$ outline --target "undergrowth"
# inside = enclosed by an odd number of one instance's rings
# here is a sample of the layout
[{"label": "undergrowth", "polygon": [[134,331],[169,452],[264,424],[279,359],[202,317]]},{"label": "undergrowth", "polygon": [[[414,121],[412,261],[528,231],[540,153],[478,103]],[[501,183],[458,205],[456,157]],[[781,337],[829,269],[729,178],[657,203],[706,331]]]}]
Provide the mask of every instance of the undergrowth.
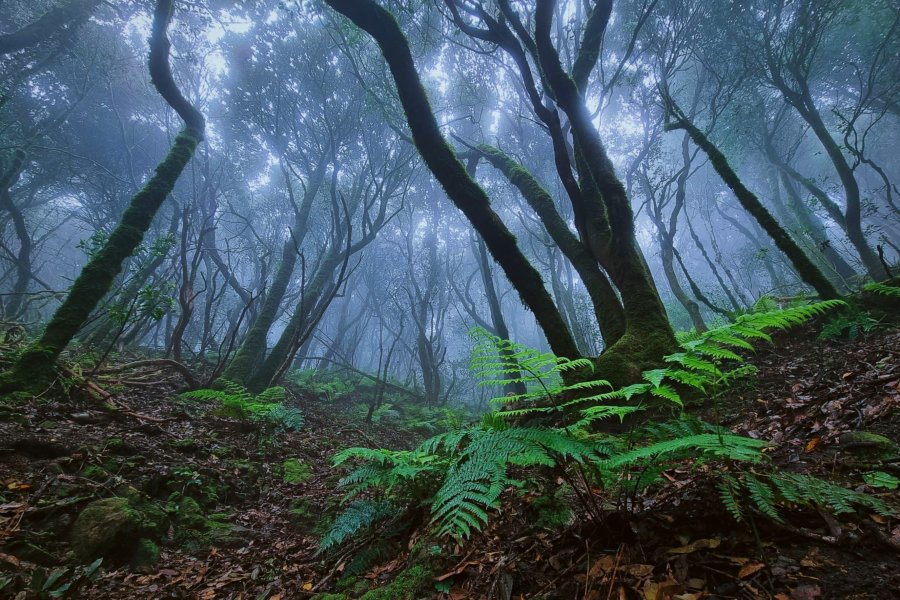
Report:
[{"label": "undergrowth", "polygon": [[[711,464],[725,508],[739,521],[749,509],[777,521],[785,509],[806,504],[839,514],[863,508],[887,515],[893,509],[875,498],[813,477],[776,471],[766,456],[767,442],[736,434],[683,413],[685,392],[710,396],[756,371],[739,352],[753,351],[753,342],[771,341],[770,335],[847,304],[834,300],[741,315],[732,323],[703,332],[679,335],[680,351],[665,358],[667,367],[645,371],[640,382],[620,388],[588,377],[576,383],[564,383],[562,372],[591,370],[591,361],[560,358],[475,330],[471,368],[486,385],[525,384],[526,392],[494,399],[499,409],[484,416],[479,424],[436,435],[409,451],[350,447],[334,456],[334,466],[355,465],[341,481],[349,504],[321,541],[320,552],[332,551],[363,535],[383,540],[389,527],[411,511],[426,510],[433,533],[462,540],[483,529],[509,493],[552,493],[562,480],[570,487],[574,502],[592,519],[601,522],[610,510],[637,511],[641,492],[669,484],[663,473],[674,466]],[[619,436],[599,431],[598,424],[652,409],[655,415],[672,413],[668,420],[650,420]],[[534,426],[549,416],[572,415],[563,425]]]},{"label": "undergrowth", "polygon": [[271,387],[256,395],[252,394],[242,386],[229,381],[221,381],[221,389],[200,389],[182,393],[181,397],[185,399],[218,401],[220,415],[260,422],[275,429],[298,430],[304,426],[304,418],[302,412],[294,408],[285,407],[283,403],[286,398],[286,393],[283,387]]}]

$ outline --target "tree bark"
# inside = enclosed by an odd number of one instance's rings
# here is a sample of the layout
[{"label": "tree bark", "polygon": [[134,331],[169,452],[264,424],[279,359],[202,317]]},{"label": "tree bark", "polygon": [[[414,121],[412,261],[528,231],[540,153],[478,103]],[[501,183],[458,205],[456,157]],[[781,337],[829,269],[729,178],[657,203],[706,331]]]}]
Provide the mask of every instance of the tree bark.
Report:
[{"label": "tree bark", "polygon": [[108,291],[124,262],[140,244],[154,217],[193,155],[204,134],[205,122],[201,113],[182,96],[175,83],[168,64],[170,44],[166,32],[172,13],[172,0],[159,0],[155,10],[151,36],[149,65],[152,81],[157,90],[185,122],[185,127],[176,137],[173,145],[148,182],[132,199],[120,222],[102,248],[86,265],[75,281],[62,305],[56,311],[39,340],[23,352],[12,369],[0,379],[0,392],[39,390],[52,382],[55,361]]},{"label": "tree bark", "polygon": [[537,270],[529,263],[518,247],[515,238],[492,209],[487,195],[468,175],[464,167],[441,133],[418,75],[406,38],[391,14],[370,0],[326,0],[327,4],[344,15],[376,40],[393,76],[401,102],[417,148],[429,168],[441,184],[450,199],[466,216],[478,232],[525,304],[534,314],[555,354],[562,357],[577,358],[579,354],[575,343]]}]

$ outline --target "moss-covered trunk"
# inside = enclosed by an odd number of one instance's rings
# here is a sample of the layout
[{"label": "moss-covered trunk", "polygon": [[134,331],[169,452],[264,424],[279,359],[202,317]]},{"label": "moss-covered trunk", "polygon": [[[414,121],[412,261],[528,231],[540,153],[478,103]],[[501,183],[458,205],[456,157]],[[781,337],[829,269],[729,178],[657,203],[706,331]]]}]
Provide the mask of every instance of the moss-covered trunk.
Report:
[{"label": "moss-covered trunk", "polygon": [[265,301],[256,318],[253,322],[233,359],[221,376],[225,379],[243,384],[247,383],[255,367],[265,357],[266,343],[269,331],[274,323],[293,274],[297,258],[297,254],[291,240],[287,240],[284,245],[281,262],[267,294]]},{"label": "moss-covered trunk", "polygon": [[39,390],[52,381],[55,361],[107,293],[126,260],[142,241],[160,207],[174,187],[178,178],[192,157],[203,136],[205,122],[201,114],[183,97],[175,84],[168,63],[170,45],[166,33],[173,9],[172,0],[160,0],[156,8],[151,36],[149,65],[152,81],[157,90],[185,121],[185,127],[176,137],[166,157],[156,168],[154,175],[132,199],[121,220],[104,245],[90,260],[76,279],[62,304],[55,313],[40,338],[20,355],[12,369],[0,378],[0,393],[22,390]]},{"label": "moss-covered trunk", "polygon": [[753,217],[775,244],[788,258],[803,281],[810,285],[824,299],[831,299],[839,297],[839,293],[833,285],[795,242],[757,197],[742,182],[719,149],[694,125],[682,115],[676,115],[676,121],[666,128],[671,129],[684,129],[690,136],[694,143],[706,153],[717,173],[733,192],[741,205]]},{"label": "moss-covered trunk", "polygon": [[486,145],[478,146],[479,152],[513,184],[540,218],[548,233],[575,269],[585,286],[591,299],[597,321],[605,346],[611,346],[625,333],[625,320],[623,308],[607,278],[600,269],[598,263],[571,231],[559,214],[551,196],[527,170],[498,149]]},{"label": "moss-covered trunk", "polygon": [[327,4],[349,18],[376,40],[393,76],[400,99],[418,151],[451,200],[464,214],[485,242],[490,252],[522,299],[523,303],[533,312],[553,351],[558,356],[575,357],[579,355],[575,342],[536,269],[530,264],[518,247],[515,238],[491,207],[487,194],[468,175],[465,168],[442,135],[419,77],[406,38],[391,14],[370,0],[326,0]]},{"label": "moss-covered trunk", "polygon": [[577,84],[563,68],[559,55],[551,40],[551,31],[555,2],[551,0],[538,0],[535,12],[535,45],[542,73],[557,103],[568,116],[575,145],[576,167],[586,200],[577,215],[582,240],[605,270],[621,295],[626,324],[625,334],[597,360],[601,375],[615,382],[629,382],[639,378],[641,370],[659,364],[664,356],[678,347],[658,292],[637,245],[634,232],[633,213],[624,186],[617,176]]},{"label": "moss-covered trunk", "polygon": [[[305,339],[310,324],[316,314],[323,310],[322,302],[330,290],[330,279],[343,257],[338,248],[332,248],[319,265],[308,286],[304,290],[299,302],[285,328],[271,351],[257,367],[251,371],[250,376],[245,380],[248,390],[259,392],[276,383],[285,370],[284,365],[289,364]],[[263,337],[262,344],[266,343]]]},{"label": "moss-covered trunk", "polygon": [[130,257],[141,242],[159,208],[173,188],[179,176],[191,158],[201,138],[198,133],[186,129],[179,134],[164,161],[158,166],[154,175],[130,203],[120,222],[103,247],[85,266],[72,286],[63,303],[54,314],[39,340],[25,350],[16,362],[13,370],[0,380],[0,393],[21,390],[34,390],[47,385],[52,380],[53,364],[109,290],[113,281],[120,271],[125,260]]}]

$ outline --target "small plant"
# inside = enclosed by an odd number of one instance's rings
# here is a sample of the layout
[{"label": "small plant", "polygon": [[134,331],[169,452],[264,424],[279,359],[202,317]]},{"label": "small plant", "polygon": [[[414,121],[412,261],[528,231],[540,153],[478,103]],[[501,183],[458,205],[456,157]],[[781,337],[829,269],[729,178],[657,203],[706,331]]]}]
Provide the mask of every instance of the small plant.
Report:
[{"label": "small plant", "polygon": [[236,418],[262,422],[276,429],[293,430],[300,430],[305,422],[302,413],[297,409],[285,407],[283,403],[286,397],[286,393],[283,387],[275,387],[269,388],[255,396],[241,386],[229,381],[222,381],[222,390],[214,389],[201,389],[182,393],[181,397],[186,399],[205,400],[212,400],[220,403],[219,412],[224,415]]},{"label": "small plant", "polygon": [[[563,370],[586,368],[584,361],[571,361],[502,341],[483,332],[477,333],[473,366],[492,383],[518,381],[527,385],[526,393],[496,399],[504,405],[511,401],[533,405],[487,414],[480,424],[434,436],[412,451],[394,451],[363,448],[349,448],[334,457],[336,467],[351,461],[359,464],[341,482],[351,503],[322,541],[323,551],[342,543],[362,531],[371,532],[406,512],[426,506],[437,534],[462,539],[483,528],[507,491],[534,490],[542,494],[540,471],[553,474],[552,480],[565,480],[585,512],[595,519],[603,520],[602,506],[594,497],[598,490],[630,494],[666,480],[661,476],[665,470],[690,459],[695,466],[712,461],[725,466],[720,477],[722,500],[735,516],[741,515],[737,498],[747,495],[764,515],[778,520],[777,505],[815,504],[839,513],[861,506],[886,514],[891,509],[877,499],[810,477],[767,472],[766,443],[687,417],[644,425],[628,436],[596,434],[591,427],[597,420],[626,415],[658,403],[679,408],[683,405],[677,385],[704,391],[729,385],[736,377],[753,372],[735,350],[752,350],[751,340],[772,340],[767,331],[787,328],[846,303],[838,300],[740,316],[735,322],[703,333],[681,336],[682,351],[667,357],[670,367],[645,372],[641,383],[615,389],[604,381],[586,381],[565,386],[560,375]],[[573,425],[558,428],[513,426],[508,418],[567,409],[577,411],[580,417]],[[576,392],[581,395],[573,400],[566,399]],[[611,388],[594,394],[596,388]]]},{"label": "small plant", "polygon": [[818,336],[819,340],[847,339],[852,341],[869,333],[878,326],[879,322],[870,313],[851,303],[835,315],[828,319]]}]

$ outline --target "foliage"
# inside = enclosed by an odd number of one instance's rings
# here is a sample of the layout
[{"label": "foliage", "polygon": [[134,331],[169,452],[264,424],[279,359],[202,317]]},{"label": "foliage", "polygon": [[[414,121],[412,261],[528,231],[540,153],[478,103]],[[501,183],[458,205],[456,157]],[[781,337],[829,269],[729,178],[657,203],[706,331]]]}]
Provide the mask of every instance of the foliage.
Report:
[{"label": "foliage", "polygon": [[854,512],[854,506],[866,508],[884,516],[891,516],[896,512],[884,502],[872,496],[853,491],[812,476],[785,472],[773,472],[762,474],[745,471],[735,474],[721,474],[718,485],[721,501],[736,520],[741,521],[744,517],[742,500],[766,516],[777,522],[784,522],[778,510],[778,506],[816,506],[838,514]]},{"label": "foliage", "polygon": [[[690,388],[706,395],[756,371],[737,351],[753,351],[752,340],[771,341],[770,331],[783,330],[846,304],[837,299],[780,310],[750,313],[737,317],[734,322],[699,333],[695,332],[679,335],[681,351],[665,357],[669,367],[644,371],[641,382],[615,389],[605,380],[590,380],[564,386],[559,378],[542,386],[544,393],[557,400],[549,405],[509,409],[499,413],[504,417],[520,417],[539,412],[565,411],[580,407],[581,418],[575,425],[575,429],[587,429],[597,421],[617,417],[621,420],[628,415],[653,406],[668,405],[683,408],[682,390]],[[555,375],[563,369],[583,367],[583,361],[552,361],[544,356],[540,357],[545,379],[548,373]],[[479,364],[483,373],[502,372],[508,363],[499,353],[491,363],[489,354],[482,353]],[[525,404],[539,396],[536,391],[522,395],[497,398],[496,402]],[[479,333],[481,337],[500,343],[486,333]],[[610,388],[599,393],[590,393],[594,388]],[[559,401],[572,395],[575,399]],[[640,399],[640,403],[632,403],[632,399]]]},{"label": "foliage", "polygon": [[870,313],[862,309],[858,305],[851,303],[827,320],[817,339],[828,340],[843,338],[853,341],[862,335],[870,333],[880,323]]},{"label": "foliage", "polygon": [[[71,569],[60,567],[54,568],[48,573],[46,569],[39,567],[32,573],[28,586],[29,597],[41,599],[63,598],[75,593],[78,587],[86,581],[94,578],[97,571],[103,559],[99,558],[88,565],[77,567]],[[13,582],[13,577],[0,577],[0,592]]]},{"label": "foliage", "polygon": [[389,516],[394,512],[394,508],[389,502],[379,501],[360,500],[350,504],[338,517],[320,542],[319,551],[323,552],[341,544],[352,537],[357,536],[362,532],[371,530],[375,523]]},{"label": "foliage", "polygon": [[335,402],[345,398],[353,392],[356,386],[349,380],[329,372],[322,372],[314,369],[290,370],[286,377],[289,382],[295,386],[300,394],[314,397],[330,402]]},{"label": "foliage", "polygon": [[888,285],[876,282],[872,282],[863,286],[864,291],[879,295],[895,298],[900,298],[900,287]]},{"label": "foliage", "polygon": [[[436,435],[409,452],[350,447],[334,457],[335,467],[352,461],[358,465],[340,482],[352,503],[323,540],[321,549],[332,548],[361,530],[369,530],[388,513],[379,511],[389,502],[395,514],[427,504],[433,526],[439,535],[465,538],[486,526],[491,510],[499,509],[504,492],[532,488],[541,478],[521,476],[540,468],[557,474],[572,485],[587,511],[597,510],[590,497],[597,488],[637,491],[664,480],[661,473],[675,461],[691,460],[695,466],[712,461],[726,465],[720,480],[720,496],[732,514],[741,515],[738,498],[745,494],[763,514],[778,520],[778,505],[816,504],[840,514],[861,506],[886,514],[890,508],[876,499],[811,477],[778,473],[764,473],[766,442],[738,435],[689,417],[646,424],[627,437],[594,433],[592,426],[599,419],[624,416],[654,401],[682,406],[678,385],[703,391],[732,382],[738,373],[750,373],[735,350],[752,350],[751,340],[771,340],[769,332],[793,326],[845,303],[828,301],[781,310],[744,314],[733,323],[703,333],[681,336],[682,351],[667,357],[670,367],[645,372],[641,383],[595,394],[594,388],[611,386],[603,381],[563,384],[560,371],[586,367],[584,361],[568,361],[497,339],[483,332],[476,333],[476,352],[472,363],[482,376],[520,381],[529,386],[528,391],[513,398],[520,402],[540,399],[555,400],[576,392],[589,394],[554,405],[505,410],[486,415],[478,425]],[[541,427],[512,425],[508,419],[563,409],[578,410],[579,420],[567,427]],[[629,400],[641,396],[644,405],[624,406],[607,402]],[[510,351],[525,374],[515,374]],[[382,500],[357,500],[362,494]],[[740,465],[756,465],[755,470]]]},{"label": "foliage", "polygon": [[286,393],[283,387],[275,387],[269,388],[254,396],[246,388],[229,381],[221,381],[222,389],[198,389],[181,394],[181,398],[199,400],[210,400],[219,402],[221,414],[236,418],[262,422],[277,429],[298,430],[303,427],[304,419],[303,415],[298,409],[285,407],[283,403],[286,397]]}]

